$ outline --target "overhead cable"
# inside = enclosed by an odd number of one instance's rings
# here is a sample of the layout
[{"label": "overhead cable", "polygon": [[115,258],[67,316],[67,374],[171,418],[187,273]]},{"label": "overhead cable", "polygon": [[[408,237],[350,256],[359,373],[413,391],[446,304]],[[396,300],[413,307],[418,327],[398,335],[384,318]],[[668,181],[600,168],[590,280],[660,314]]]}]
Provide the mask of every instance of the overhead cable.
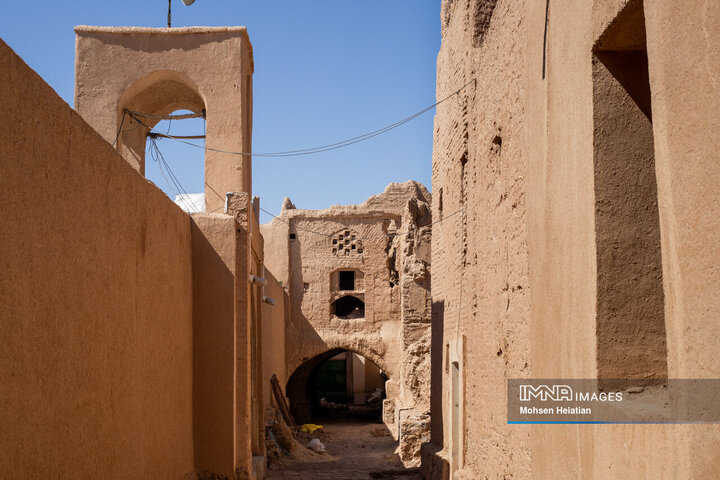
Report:
[{"label": "overhead cable", "polygon": [[193,143],[186,140],[188,137],[159,134],[152,131],[152,127],[145,124],[139,117],[152,118],[150,115],[126,110],[127,114],[150,131],[149,133],[157,138],[168,138],[193,147],[224,154],[243,156],[268,157],[288,157],[309,155],[333,150],[345,147],[368,140],[382,134],[399,127],[409,122],[427,112],[458,94],[476,80],[473,79],[449,95],[426,108],[410,116],[391,124],[376,130],[344,140],[330,144],[309,148],[276,152],[255,153],[247,152],[238,152],[221,149],[210,146]]}]

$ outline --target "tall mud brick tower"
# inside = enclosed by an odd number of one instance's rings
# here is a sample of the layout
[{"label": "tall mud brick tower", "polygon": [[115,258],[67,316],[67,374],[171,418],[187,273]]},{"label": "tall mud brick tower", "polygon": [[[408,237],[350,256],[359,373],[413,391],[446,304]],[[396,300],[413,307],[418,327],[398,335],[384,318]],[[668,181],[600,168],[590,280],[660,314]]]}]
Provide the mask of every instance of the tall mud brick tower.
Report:
[{"label": "tall mud brick tower", "polygon": [[[124,27],[98,27],[78,26],[76,30],[76,77],[75,108],[89,124],[109,142],[115,145],[125,159],[143,175],[145,164],[145,149],[148,131],[165,116],[180,109],[186,109],[206,118],[206,145],[215,150],[206,150],[205,165],[206,210],[210,212],[223,209],[225,192],[245,192],[251,195],[251,177],[252,87],[253,61],[252,48],[245,27],[142,28]],[[247,155],[230,154],[216,150],[247,153]]]}]

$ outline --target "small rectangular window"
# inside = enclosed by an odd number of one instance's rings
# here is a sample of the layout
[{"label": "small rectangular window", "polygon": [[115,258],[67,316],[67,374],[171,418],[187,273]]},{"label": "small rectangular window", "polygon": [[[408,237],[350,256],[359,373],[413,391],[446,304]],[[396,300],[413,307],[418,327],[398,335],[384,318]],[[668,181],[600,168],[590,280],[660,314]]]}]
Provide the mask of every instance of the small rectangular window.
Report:
[{"label": "small rectangular window", "polygon": [[290,240],[295,240],[296,238],[296,234],[294,233],[290,233],[289,236]]},{"label": "small rectangular window", "polygon": [[343,290],[350,291],[355,290],[355,271],[339,271],[339,290]]}]

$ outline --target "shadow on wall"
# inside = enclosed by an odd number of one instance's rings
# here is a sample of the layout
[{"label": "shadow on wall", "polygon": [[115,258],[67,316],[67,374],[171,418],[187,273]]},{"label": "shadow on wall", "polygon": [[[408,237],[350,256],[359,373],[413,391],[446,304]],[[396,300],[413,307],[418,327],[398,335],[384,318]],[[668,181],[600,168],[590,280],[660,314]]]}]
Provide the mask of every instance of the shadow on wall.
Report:
[{"label": "shadow on wall", "polygon": [[298,424],[311,422],[312,416],[312,399],[307,390],[307,386],[312,373],[322,364],[334,356],[343,352],[345,350],[339,348],[331,350],[312,358],[304,363],[293,372],[288,381],[286,388],[286,394],[289,399],[291,413]]},{"label": "shadow on wall", "polygon": [[593,51],[593,87],[595,224],[597,277],[597,365],[599,378],[668,378],[662,261],[650,85],[643,5],[641,0],[630,1],[601,37]]},{"label": "shadow on wall", "polygon": [[[233,273],[219,255],[212,241],[227,241],[226,237],[218,236],[211,240],[202,232],[213,219],[203,218],[191,218],[193,286],[193,423],[196,467],[203,469],[212,466],[232,463],[232,449],[227,447],[233,445],[234,437],[232,412],[235,385],[231,375],[218,375],[218,372],[233,372],[235,283]],[[234,242],[234,220],[228,219],[226,231]]]},{"label": "shadow on wall", "polygon": [[[207,40],[200,35],[188,35],[181,44],[174,43],[170,41],[162,42],[147,42],[145,38],[141,35],[108,35],[103,35],[103,43],[110,45],[118,46],[129,49],[151,53],[160,53],[172,50],[178,50],[186,52],[191,52],[207,44]],[[223,32],[218,32],[215,36],[221,38]],[[172,30],[181,30],[177,27]],[[235,27],[239,29],[245,27]]]},{"label": "shadow on wall", "polygon": [[444,366],[443,361],[444,339],[444,316],[445,310],[444,301],[434,301],[432,305],[431,354],[431,441],[423,445],[421,450],[423,478],[434,480],[447,478],[449,467],[448,462],[437,453],[443,449],[444,439],[444,422],[442,409],[443,391],[443,372]]},{"label": "shadow on wall", "polygon": [[444,301],[432,302],[432,307],[431,348],[431,410],[432,434],[431,443],[442,446],[444,441],[443,434],[443,427],[444,429],[442,410],[443,386],[443,356],[444,334]]}]

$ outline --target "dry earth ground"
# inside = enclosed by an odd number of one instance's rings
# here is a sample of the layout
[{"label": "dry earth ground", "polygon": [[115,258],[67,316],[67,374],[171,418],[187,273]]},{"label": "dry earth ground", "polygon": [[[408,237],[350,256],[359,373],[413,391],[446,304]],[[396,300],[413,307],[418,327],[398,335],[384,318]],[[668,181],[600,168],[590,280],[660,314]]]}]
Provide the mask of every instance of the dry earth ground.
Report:
[{"label": "dry earth ground", "polygon": [[397,443],[383,424],[349,423],[324,423],[324,429],[319,433],[311,435],[300,433],[298,439],[304,446],[313,438],[319,438],[328,450],[321,460],[311,457],[293,458],[282,456],[271,459],[267,478],[271,480],[287,479],[298,480],[369,480],[373,479],[392,480],[419,480],[420,476],[416,469],[405,469],[396,453]]}]

